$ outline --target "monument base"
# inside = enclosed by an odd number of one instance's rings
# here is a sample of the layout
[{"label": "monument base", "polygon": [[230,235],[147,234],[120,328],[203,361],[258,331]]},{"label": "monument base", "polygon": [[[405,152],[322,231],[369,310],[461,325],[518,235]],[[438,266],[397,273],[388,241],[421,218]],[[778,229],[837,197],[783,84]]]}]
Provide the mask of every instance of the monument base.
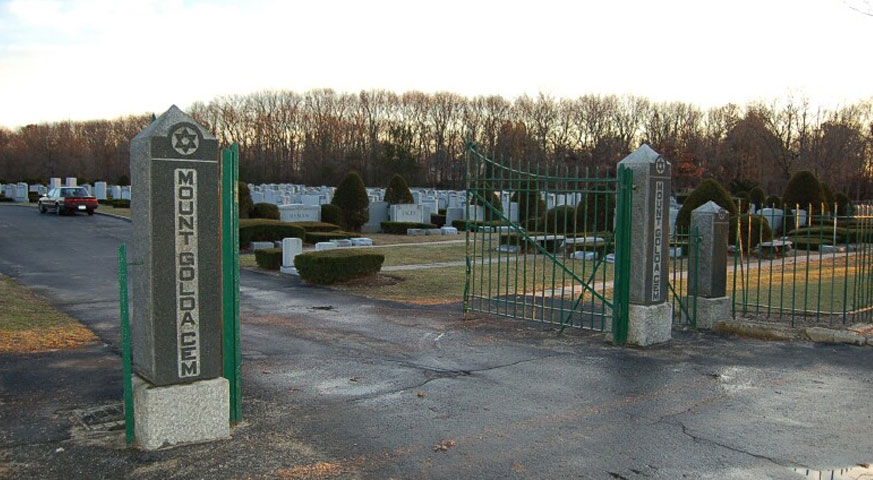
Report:
[{"label": "monument base", "polygon": [[280,273],[285,274],[297,276],[299,276],[299,274],[296,268],[292,266],[281,266],[280,269]]},{"label": "monument base", "polygon": [[[696,327],[700,329],[711,329],[716,322],[723,321],[728,321],[732,319],[731,306],[731,302],[729,297],[706,298],[698,296],[696,298],[697,302],[696,309]],[[694,300],[694,296],[688,296],[686,302],[687,307],[690,310],[694,308],[693,304]]]},{"label": "monument base", "polygon": [[627,344],[633,345],[644,346],[667,342],[671,339],[672,321],[672,305],[667,302],[649,306],[629,304],[629,314]]},{"label": "monument base", "polygon": [[140,448],[152,450],[166,446],[226,439],[230,437],[229,415],[229,384],[226,378],[217,378],[185,384],[157,387],[134,374],[133,380],[135,435]]}]

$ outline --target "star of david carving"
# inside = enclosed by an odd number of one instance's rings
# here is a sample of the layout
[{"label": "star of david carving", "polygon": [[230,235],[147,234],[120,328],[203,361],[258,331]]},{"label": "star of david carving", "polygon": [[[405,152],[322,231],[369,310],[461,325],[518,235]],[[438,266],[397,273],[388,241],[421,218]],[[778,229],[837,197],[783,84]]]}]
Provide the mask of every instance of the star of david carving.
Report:
[{"label": "star of david carving", "polygon": [[664,173],[666,165],[664,160],[661,156],[655,161],[655,166],[657,173],[661,174]]},{"label": "star of david carving", "polygon": [[179,153],[183,155],[189,155],[195,152],[199,147],[199,134],[193,129],[186,126],[182,126],[174,131],[171,137],[172,147]]}]

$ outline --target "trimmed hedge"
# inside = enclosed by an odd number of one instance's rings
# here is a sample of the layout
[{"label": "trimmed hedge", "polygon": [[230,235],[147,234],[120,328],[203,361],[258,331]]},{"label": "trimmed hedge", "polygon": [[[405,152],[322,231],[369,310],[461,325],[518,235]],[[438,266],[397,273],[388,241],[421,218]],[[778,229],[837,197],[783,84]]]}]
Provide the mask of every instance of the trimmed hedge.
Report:
[{"label": "trimmed hedge", "polygon": [[852,214],[853,207],[849,198],[845,193],[839,192],[834,195],[834,201],[837,207],[837,215],[842,216],[847,216]]},{"label": "trimmed hedge", "polygon": [[331,204],[321,204],[321,221],[324,223],[334,224],[340,226],[345,225],[344,215],[342,209],[335,205]]},{"label": "trimmed hedge", "polygon": [[255,258],[257,265],[261,268],[269,270],[279,270],[282,263],[282,248],[273,248],[271,249],[267,249],[257,250],[255,253]]},{"label": "trimmed hedge", "polygon": [[418,229],[433,229],[438,227],[436,225],[429,223],[401,222],[381,222],[380,226],[383,233],[402,235],[407,235],[407,229],[413,228]]},{"label": "trimmed hedge", "polygon": [[115,199],[117,200],[112,200],[111,206],[115,208],[130,208],[130,200],[128,199]]},{"label": "trimmed hedge", "polygon": [[440,227],[445,225],[446,221],[446,215],[444,214],[431,214],[430,219],[430,223],[431,223]]},{"label": "trimmed hedge", "polygon": [[336,224],[324,222],[319,222],[308,221],[304,222],[289,222],[289,224],[293,225],[302,229],[307,232],[328,232],[341,230],[340,226]]},{"label": "trimmed hedge", "polygon": [[737,206],[730,195],[725,188],[713,179],[707,179],[700,184],[689,196],[682,205],[676,220],[676,226],[684,230],[690,229],[691,212],[695,209],[705,204],[709,201],[714,201],[715,203],[729,211],[731,216],[735,217],[738,212]]},{"label": "trimmed hedge", "polygon": [[253,219],[267,219],[280,220],[280,215],[278,206],[268,203],[261,202],[254,204],[250,212],[249,217]]},{"label": "trimmed hedge", "polygon": [[284,238],[294,237],[303,239],[305,235],[305,230],[292,224],[276,220],[264,219],[241,219],[239,231],[240,247],[246,249],[251,241],[280,241]]},{"label": "trimmed hedge", "polygon": [[578,205],[576,211],[577,230],[582,231],[584,229],[589,231],[611,229],[613,225],[615,212],[616,201],[615,192],[602,187],[598,190],[593,190],[588,192],[585,197],[584,205]]},{"label": "trimmed hedge", "polygon": [[[738,217],[732,217],[730,221],[729,232],[729,244],[733,245],[737,245],[737,230],[738,218],[740,222],[740,236],[742,240],[742,247],[747,252],[758,245],[761,242],[771,241],[773,238],[773,233],[766,219],[762,216],[745,214]],[[751,232],[749,229],[751,221]]]},{"label": "trimmed hedge", "polygon": [[28,192],[28,199],[29,203],[37,203],[39,199],[42,196],[37,192]]},{"label": "trimmed hedge", "polygon": [[[485,226],[495,227],[500,226],[506,226],[510,224],[508,222],[497,220],[499,221],[471,221],[469,222],[474,232],[478,227]],[[460,231],[464,231],[466,227],[466,221],[462,219],[460,220],[454,220],[451,226],[455,227]],[[534,218],[534,226],[538,223]],[[415,226],[410,228],[416,228]]]},{"label": "trimmed hedge", "polygon": [[14,200],[13,198],[2,196],[0,196],[0,203],[11,202],[15,201]]},{"label": "trimmed hedge", "polygon": [[328,232],[306,232],[304,238],[304,243],[313,244],[320,242],[324,242],[339,239],[347,239],[360,237],[360,235],[356,233],[340,231],[332,231]]},{"label": "trimmed hedge", "polygon": [[541,199],[541,194],[535,181],[528,179],[520,185],[519,190],[515,191],[509,201],[518,203],[518,218],[523,221],[532,218],[536,218],[542,216],[546,210],[546,202]]},{"label": "trimmed hedge", "polygon": [[311,252],[298,255],[294,258],[294,263],[301,278],[309,282],[319,284],[329,284],[354,278],[378,273],[384,261],[384,255],[367,251],[352,249],[340,249],[317,252]]}]

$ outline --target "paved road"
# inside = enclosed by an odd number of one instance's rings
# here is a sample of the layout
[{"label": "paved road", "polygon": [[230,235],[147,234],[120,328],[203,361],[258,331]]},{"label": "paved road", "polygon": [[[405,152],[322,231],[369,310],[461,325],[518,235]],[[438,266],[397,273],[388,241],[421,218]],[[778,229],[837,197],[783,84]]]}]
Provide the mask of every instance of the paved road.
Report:
[{"label": "paved road", "polygon": [[251,478],[642,478],[781,479],[806,478],[794,470],[826,471],[873,461],[871,348],[772,343],[682,332],[667,346],[644,350],[612,347],[599,335],[560,335],[521,323],[487,318],[464,322],[457,312],[371,301],[301,284],[295,280],[248,271],[242,274],[244,422],[228,441],[155,452],[123,450],[118,434],[87,433],[70,424],[71,410],[120,400],[115,318],[115,248],[129,237],[129,223],[105,217],[41,217],[28,208],[0,207],[0,271],[41,293],[94,329],[110,346],[47,354],[0,356],[0,478]]}]

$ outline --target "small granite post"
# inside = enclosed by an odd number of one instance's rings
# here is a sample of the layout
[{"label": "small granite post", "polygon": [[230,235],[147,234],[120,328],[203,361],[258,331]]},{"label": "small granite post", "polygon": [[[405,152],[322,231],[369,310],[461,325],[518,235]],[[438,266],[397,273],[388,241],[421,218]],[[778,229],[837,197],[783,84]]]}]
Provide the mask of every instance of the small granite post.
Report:
[{"label": "small granite post", "polygon": [[[689,287],[688,308],[696,310],[696,324],[698,328],[710,329],[717,321],[731,319],[731,307],[730,300],[726,294],[727,253],[729,226],[729,212],[712,201],[693,210],[691,214],[691,234],[697,234],[700,238],[697,250],[690,245],[687,280]],[[696,286],[694,269],[696,267]]]},{"label": "small granite post", "polygon": [[133,363],[137,375],[134,380],[135,434],[141,448],[154,449],[169,445],[206,441],[229,437],[229,384],[222,376],[222,360],[219,219],[219,173],[217,140],[177,107],[173,106],[131,141],[131,179],[137,198],[132,203],[132,331]]},{"label": "small granite post", "polygon": [[671,164],[645,143],[619,163],[633,171],[633,189],[631,229],[629,313],[627,343],[642,346],[666,342],[671,339],[672,319],[672,305],[667,301],[668,277],[669,215],[671,184]]}]

